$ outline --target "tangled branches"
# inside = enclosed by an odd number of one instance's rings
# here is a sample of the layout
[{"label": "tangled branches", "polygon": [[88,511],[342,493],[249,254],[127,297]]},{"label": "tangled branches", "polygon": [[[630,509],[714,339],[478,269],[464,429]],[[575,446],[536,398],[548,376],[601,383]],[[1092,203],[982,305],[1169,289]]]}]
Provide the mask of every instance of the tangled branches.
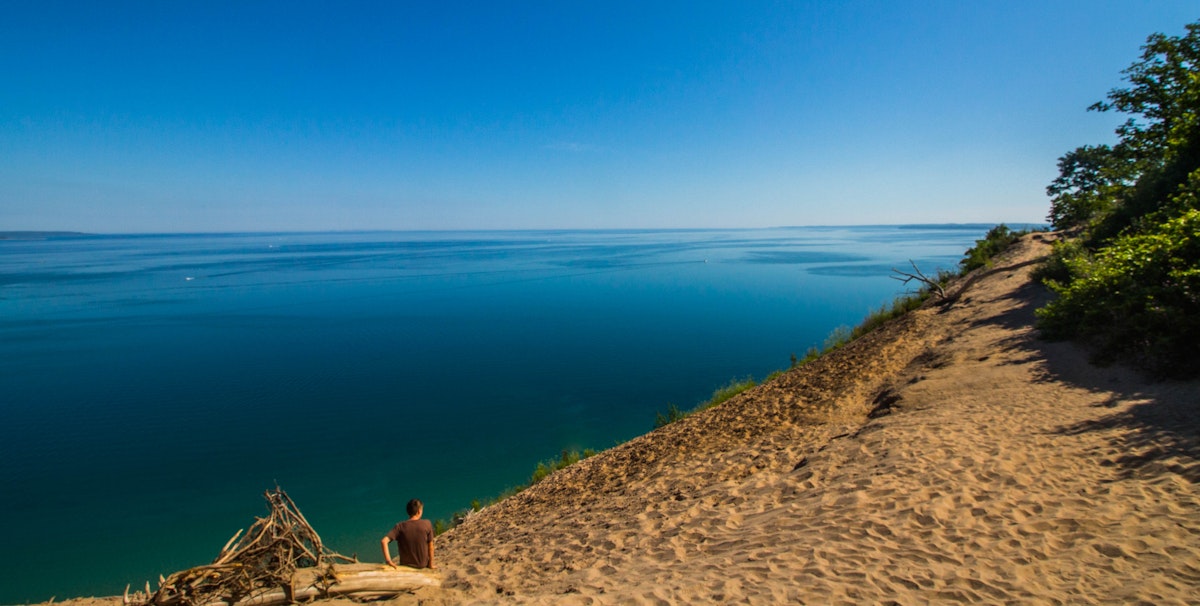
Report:
[{"label": "tangled branches", "polygon": [[[201,606],[225,603],[232,604],[254,598],[258,595],[281,590],[289,597],[294,592],[295,572],[301,568],[321,568],[339,561],[348,563],[357,561],[325,548],[320,538],[288,495],[280,487],[264,494],[271,512],[268,517],[257,519],[244,536],[238,531],[226,544],[213,563],[177,572],[164,579],[160,576],[160,588],[151,595],[148,582],[143,595],[140,591],[131,600],[127,587],[125,603],[149,606]],[[330,571],[326,584],[335,582]]]},{"label": "tangled branches", "polygon": [[943,284],[945,279],[941,276],[931,277],[923,273],[910,258],[910,262],[915,273],[903,272],[894,268],[890,271],[897,275],[888,276],[899,281],[906,285],[915,280],[931,293],[935,295],[939,301],[945,301],[948,297]]}]

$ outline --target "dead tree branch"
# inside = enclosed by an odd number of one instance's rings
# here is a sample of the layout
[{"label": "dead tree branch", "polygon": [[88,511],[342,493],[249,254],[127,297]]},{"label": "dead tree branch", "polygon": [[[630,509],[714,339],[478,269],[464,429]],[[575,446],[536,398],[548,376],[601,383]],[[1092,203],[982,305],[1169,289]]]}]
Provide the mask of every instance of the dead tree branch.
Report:
[{"label": "dead tree branch", "polygon": [[[131,597],[126,589],[125,603],[147,606],[198,606],[256,601],[262,596],[282,591],[291,596],[295,589],[296,572],[300,569],[327,569],[332,576],[334,563],[356,563],[357,559],[344,556],[326,548],[318,535],[286,493],[278,487],[264,495],[268,502],[269,516],[258,518],[245,534],[240,530],[226,543],[212,563],[177,572],[160,581],[158,590],[151,593],[148,581],[144,593],[138,591]],[[323,580],[326,590],[331,583]]]},{"label": "dead tree branch", "polygon": [[924,285],[930,292],[936,296],[939,301],[943,301],[947,299],[947,295],[943,285],[936,278],[932,278],[924,274],[911,259],[909,261],[912,266],[914,273],[903,272],[894,268],[891,271],[898,275],[888,276],[894,279],[900,281],[906,285],[913,281],[916,281]]}]

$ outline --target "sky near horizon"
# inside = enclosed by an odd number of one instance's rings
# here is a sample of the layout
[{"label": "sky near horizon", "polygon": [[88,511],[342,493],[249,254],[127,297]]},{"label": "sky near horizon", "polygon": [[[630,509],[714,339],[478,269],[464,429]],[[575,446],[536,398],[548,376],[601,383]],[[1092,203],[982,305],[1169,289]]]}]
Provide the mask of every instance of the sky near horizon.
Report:
[{"label": "sky near horizon", "polygon": [[1056,158],[1079,145],[1111,142],[1123,116],[1085,111],[1115,86],[1151,32],[1180,35],[1200,14],[1194,1],[666,2],[118,2],[4,2],[0,19],[0,230],[65,230],[106,233],[388,229],[685,228],[952,222],[1041,222],[1049,206],[1043,189],[1056,174]]}]

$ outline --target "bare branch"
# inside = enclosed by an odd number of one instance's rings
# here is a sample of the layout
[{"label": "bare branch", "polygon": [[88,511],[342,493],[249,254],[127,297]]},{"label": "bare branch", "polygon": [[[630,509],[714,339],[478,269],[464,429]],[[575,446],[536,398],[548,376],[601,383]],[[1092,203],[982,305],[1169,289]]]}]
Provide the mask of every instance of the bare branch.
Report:
[{"label": "bare branch", "polygon": [[126,589],[125,603],[143,606],[199,606],[217,603],[233,603],[285,588],[290,592],[297,569],[317,567],[332,561],[349,562],[353,559],[326,549],[319,536],[285,492],[277,488],[264,494],[270,509],[270,516],[257,519],[243,536],[240,530],[222,548],[213,563],[174,573],[164,580],[160,575],[159,590],[152,593],[147,581],[144,598],[137,594],[131,599]]},{"label": "bare branch", "polygon": [[894,279],[900,281],[906,285],[915,280],[923,285],[936,296],[939,301],[947,299],[947,295],[943,286],[939,281],[924,274],[911,259],[909,261],[912,266],[914,273],[903,272],[894,268],[891,271],[898,275],[888,276]]}]

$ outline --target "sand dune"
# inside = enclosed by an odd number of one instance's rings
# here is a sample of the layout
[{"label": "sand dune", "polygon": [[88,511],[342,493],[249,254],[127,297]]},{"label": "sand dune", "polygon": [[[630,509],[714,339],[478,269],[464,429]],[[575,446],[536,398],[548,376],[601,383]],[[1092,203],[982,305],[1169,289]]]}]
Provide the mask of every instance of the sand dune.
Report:
[{"label": "sand dune", "polygon": [[1039,341],[1032,315],[1046,293],[1028,279],[1032,261],[1048,252],[1047,236],[1030,236],[1009,251],[950,308],[925,307],[817,361],[733,399],[556,473],[531,489],[487,509],[438,539],[438,555],[446,586],[402,596],[395,603],[665,604],[712,603],[914,604],[964,602],[1040,604],[1088,603],[1200,604],[1200,423],[1200,382],[1152,383],[1122,368],[1096,368],[1077,345]]},{"label": "sand dune", "polygon": [[683,420],[561,472],[513,499],[492,507],[438,540],[448,587],[436,595],[413,596],[427,601],[589,604],[732,602],[766,603],[1088,602],[1200,603],[1200,443],[1197,436],[1200,383],[1150,383],[1128,370],[1093,367],[1077,345],[1040,342],[1031,326],[1045,291],[1029,281],[1030,262],[1049,250],[1043,237],[1028,237],[1002,258],[949,309],[928,308],[710,411]]}]

